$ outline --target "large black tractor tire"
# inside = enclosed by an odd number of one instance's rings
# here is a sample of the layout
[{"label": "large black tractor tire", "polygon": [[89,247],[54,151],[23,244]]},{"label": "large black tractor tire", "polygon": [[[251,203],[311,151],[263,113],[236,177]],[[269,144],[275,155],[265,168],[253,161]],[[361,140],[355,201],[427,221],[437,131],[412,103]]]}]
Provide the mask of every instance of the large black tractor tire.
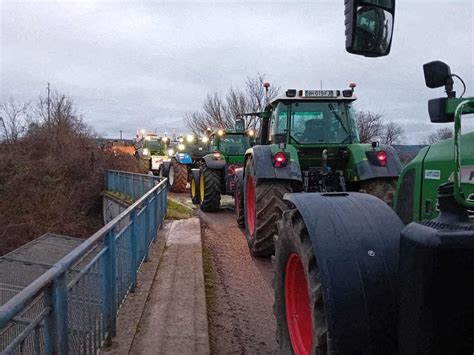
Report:
[{"label": "large black tractor tire", "polygon": [[275,293],[275,314],[277,322],[277,338],[282,354],[396,354],[398,314],[397,308],[398,274],[400,234],[404,224],[383,201],[367,194],[351,193],[307,194],[298,193],[285,196],[295,207],[284,212],[282,218],[278,223],[278,235],[275,246],[275,275],[273,284]]},{"label": "large black tractor tire", "polygon": [[396,190],[397,182],[397,178],[379,178],[363,181],[361,181],[361,188],[367,193],[375,196],[390,205],[393,199]]},{"label": "large black tractor tire", "polygon": [[204,163],[200,170],[199,187],[200,203],[200,207],[203,212],[214,212],[218,210],[220,206],[221,194],[221,171],[219,170],[208,168]]},{"label": "large black tractor tire", "polygon": [[255,179],[255,171],[253,158],[249,158],[246,165],[244,183],[244,192],[245,234],[249,247],[250,251],[253,256],[269,256],[274,253],[274,237],[277,233],[277,221],[281,218],[283,211],[287,210],[290,206],[288,202],[283,199],[284,194],[292,191],[291,183],[287,181],[269,180]]},{"label": "large black tractor tire", "polygon": [[277,323],[277,339],[279,343],[281,354],[304,353],[329,354],[330,350],[328,341],[330,337],[328,333],[325,309],[323,301],[319,269],[306,226],[297,209],[284,211],[282,219],[278,223],[278,235],[275,248],[275,270],[273,282],[275,293],[275,303],[274,310]]},{"label": "large black tractor tire", "polygon": [[191,198],[193,204],[199,204],[200,202],[200,195],[199,180],[199,176],[194,176],[194,174],[191,174],[190,188],[190,192]]},{"label": "large black tractor tire", "polygon": [[171,190],[173,192],[182,193],[180,192],[185,192],[187,183],[188,172],[187,171],[187,166],[183,164],[178,163],[174,158],[171,163],[169,174],[174,173],[173,179],[170,178]]},{"label": "large black tractor tire", "polygon": [[244,197],[243,190],[243,182],[241,179],[237,178],[235,180],[235,191],[234,195],[235,203],[235,210],[237,218],[237,222],[238,226],[242,228],[245,227]]}]

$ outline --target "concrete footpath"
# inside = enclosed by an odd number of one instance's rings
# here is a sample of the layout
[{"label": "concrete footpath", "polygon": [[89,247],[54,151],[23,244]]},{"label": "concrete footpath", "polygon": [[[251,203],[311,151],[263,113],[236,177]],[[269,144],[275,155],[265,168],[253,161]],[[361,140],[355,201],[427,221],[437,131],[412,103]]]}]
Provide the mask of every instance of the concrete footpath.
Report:
[{"label": "concrete footpath", "polygon": [[162,253],[153,249],[150,256],[150,262],[144,264],[140,273],[136,292],[130,295],[120,312],[117,324],[117,335],[113,339],[112,345],[100,352],[110,354],[210,354],[209,345],[207,314],[204,280],[200,224],[199,219],[193,218],[170,222],[157,238],[167,241]]}]

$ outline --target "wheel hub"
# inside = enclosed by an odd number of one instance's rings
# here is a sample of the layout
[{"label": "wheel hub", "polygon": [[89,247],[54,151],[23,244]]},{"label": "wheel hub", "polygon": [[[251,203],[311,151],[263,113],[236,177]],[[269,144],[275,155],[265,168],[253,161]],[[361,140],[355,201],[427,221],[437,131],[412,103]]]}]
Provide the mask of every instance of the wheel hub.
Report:
[{"label": "wheel hub", "polygon": [[289,257],[286,266],[284,287],[285,285],[285,301],[286,317],[291,344],[295,355],[310,354],[312,345],[312,328],[311,313],[309,305],[308,288],[303,266],[298,253],[292,253]]},{"label": "wheel hub", "polygon": [[196,186],[194,178],[191,181],[191,194],[192,198],[195,198],[196,194]]},{"label": "wheel hub", "polygon": [[205,183],[204,182],[204,174],[201,174],[200,177],[200,199],[202,203],[204,200]]}]

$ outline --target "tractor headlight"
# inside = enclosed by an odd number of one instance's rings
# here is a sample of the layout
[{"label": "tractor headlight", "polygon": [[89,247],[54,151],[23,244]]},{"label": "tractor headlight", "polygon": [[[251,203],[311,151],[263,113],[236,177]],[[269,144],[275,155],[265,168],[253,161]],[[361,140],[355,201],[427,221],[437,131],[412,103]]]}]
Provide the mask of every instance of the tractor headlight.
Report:
[{"label": "tractor headlight", "polygon": [[255,134],[256,133],[252,130],[249,130],[248,132],[248,136],[253,137]]},{"label": "tractor headlight", "polygon": [[185,149],[185,145],[183,144],[178,144],[178,150],[182,151],[183,150]]},{"label": "tractor headlight", "polygon": [[194,139],[194,136],[192,135],[188,135],[187,137],[187,141],[188,143],[192,143]]},{"label": "tractor headlight", "polygon": [[143,155],[145,155],[145,156],[150,154],[150,152],[148,148],[144,148],[143,151]]},{"label": "tractor headlight", "polygon": [[224,135],[224,131],[221,129],[220,128],[217,132],[218,136],[223,136]]},{"label": "tractor headlight", "polygon": [[202,138],[202,142],[204,143],[208,143],[209,139],[209,138],[205,136],[203,137]]},{"label": "tractor headlight", "polygon": [[168,155],[171,156],[174,154],[174,150],[173,149],[169,149],[168,151]]}]

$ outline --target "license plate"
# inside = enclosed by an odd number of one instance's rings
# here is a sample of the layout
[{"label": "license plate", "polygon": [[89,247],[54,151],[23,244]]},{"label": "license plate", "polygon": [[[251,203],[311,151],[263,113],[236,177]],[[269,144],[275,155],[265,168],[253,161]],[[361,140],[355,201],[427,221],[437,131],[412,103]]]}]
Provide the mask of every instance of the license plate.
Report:
[{"label": "license plate", "polygon": [[303,97],[334,97],[336,96],[334,91],[332,90],[304,90],[303,95]]}]

